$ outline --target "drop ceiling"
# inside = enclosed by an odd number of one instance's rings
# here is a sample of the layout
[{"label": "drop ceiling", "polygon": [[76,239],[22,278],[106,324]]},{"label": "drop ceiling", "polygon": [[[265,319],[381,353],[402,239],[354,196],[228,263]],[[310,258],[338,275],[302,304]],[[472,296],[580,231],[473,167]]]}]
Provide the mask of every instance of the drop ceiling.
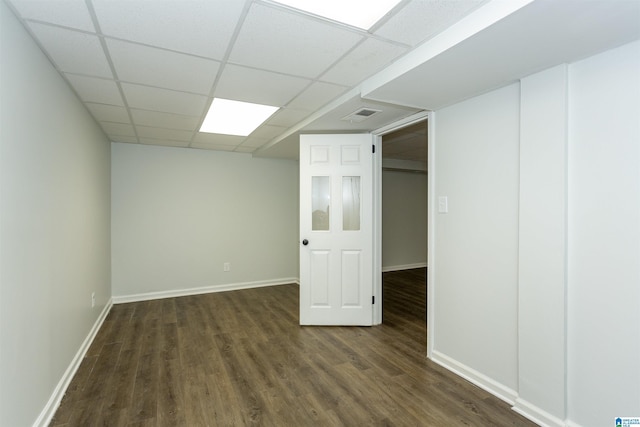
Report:
[{"label": "drop ceiling", "polygon": [[[368,31],[303,13],[267,0],[194,0],[190,1],[100,0],[5,0],[112,141],[250,153],[259,156],[297,158],[299,133],[371,131],[426,110],[435,109],[509,83],[534,72],[564,62],[570,62],[640,38],[640,0],[404,0]],[[278,106],[280,110],[247,138],[197,132],[214,97]],[[357,124],[340,119],[362,107],[382,111]]]}]

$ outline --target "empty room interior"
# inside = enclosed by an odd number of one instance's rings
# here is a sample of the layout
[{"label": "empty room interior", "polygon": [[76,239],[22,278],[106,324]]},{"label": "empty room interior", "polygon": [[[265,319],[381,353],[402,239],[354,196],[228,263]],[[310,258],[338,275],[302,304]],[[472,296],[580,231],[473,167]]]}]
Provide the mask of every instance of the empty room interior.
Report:
[{"label": "empty room interior", "polygon": [[589,427],[618,426],[640,419],[640,0],[425,0],[345,1],[332,11],[326,2],[283,0],[0,0],[0,425],[9,427],[61,425],[497,425]]}]

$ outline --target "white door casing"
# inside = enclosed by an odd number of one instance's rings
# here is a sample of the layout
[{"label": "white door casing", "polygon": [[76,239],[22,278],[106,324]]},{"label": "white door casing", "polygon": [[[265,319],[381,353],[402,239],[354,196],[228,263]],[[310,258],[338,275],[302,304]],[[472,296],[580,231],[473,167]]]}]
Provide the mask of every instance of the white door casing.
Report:
[{"label": "white door casing", "polygon": [[334,134],[330,135],[301,135],[300,144],[300,325],[359,325],[368,326],[373,324],[373,189],[373,161],[372,146],[375,138],[370,134]]}]

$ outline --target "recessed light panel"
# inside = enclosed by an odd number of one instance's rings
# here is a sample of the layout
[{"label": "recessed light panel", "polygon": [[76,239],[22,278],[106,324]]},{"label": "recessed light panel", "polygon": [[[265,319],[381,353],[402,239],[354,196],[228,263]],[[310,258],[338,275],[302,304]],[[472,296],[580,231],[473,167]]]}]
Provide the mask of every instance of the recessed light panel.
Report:
[{"label": "recessed light panel", "polygon": [[399,0],[347,0],[274,0],[278,3],[316,15],[340,22],[366,30],[370,28],[401,1]]},{"label": "recessed light panel", "polygon": [[278,107],[217,98],[214,99],[201,127],[199,132],[222,134],[240,136],[247,136],[263,123],[278,110]]}]

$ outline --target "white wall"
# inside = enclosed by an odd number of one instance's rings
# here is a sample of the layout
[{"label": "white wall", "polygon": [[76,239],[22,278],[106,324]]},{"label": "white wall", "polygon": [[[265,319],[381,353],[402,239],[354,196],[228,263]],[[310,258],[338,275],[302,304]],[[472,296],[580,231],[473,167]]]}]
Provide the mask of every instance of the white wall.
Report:
[{"label": "white wall", "polygon": [[[5,5],[0,1],[1,51],[0,110],[0,426],[29,426],[36,421],[110,298],[110,145],[91,117]],[[91,292],[96,292],[97,306],[91,309]]]},{"label": "white wall", "polygon": [[[287,160],[254,158],[246,154],[114,143],[112,147],[112,232],[113,296],[120,297],[140,295],[159,296],[189,292],[196,288],[215,290],[229,285],[289,282],[298,277],[298,162]],[[231,271],[223,272],[224,262],[231,263]]]},{"label": "white wall", "polygon": [[427,261],[427,175],[422,173],[391,171],[383,171],[382,176],[382,264],[383,270],[390,271],[410,266],[425,265]]},{"label": "white wall", "polygon": [[570,67],[569,104],[569,258],[568,356],[569,418],[584,427],[612,425],[614,417],[623,416],[640,417],[640,41],[576,63]]},{"label": "white wall", "polygon": [[517,386],[517,313],[519,110],[519,85],[515,84],[435,112],[435,133],[435,170],[429,175],[435,179],[436,197],[448,197],[448,213],[435,214],[434,283],[435,289],[434,338],[434,359],[464,370],[470,375],[480,374],[503,387],[502,393],[512,398]]},{"label": "white wall", "polygon": [[518,334],[518,397],[515,407],[524,413],[544,408],[535,418],[548,423],[562,423],[566,414],[566,315],[567,189],[567,152],[568,66],[564,64],[522,79],[521,86],[520,183],[519,221]]},{"label": "white wall", "polygon": [[546,425],[596,426],[613,425],[614,417],[640,414],[640,231],[640,41],[572,64],[547,70],[522,80],[522,97],[516,84],[437,111],[431,125],[435,126],[433,178],[437,196],[449,196],[449,214],[434,214],[432,282],[435,312],[432,326],[434,359],[514,404],[517,411]]}]

